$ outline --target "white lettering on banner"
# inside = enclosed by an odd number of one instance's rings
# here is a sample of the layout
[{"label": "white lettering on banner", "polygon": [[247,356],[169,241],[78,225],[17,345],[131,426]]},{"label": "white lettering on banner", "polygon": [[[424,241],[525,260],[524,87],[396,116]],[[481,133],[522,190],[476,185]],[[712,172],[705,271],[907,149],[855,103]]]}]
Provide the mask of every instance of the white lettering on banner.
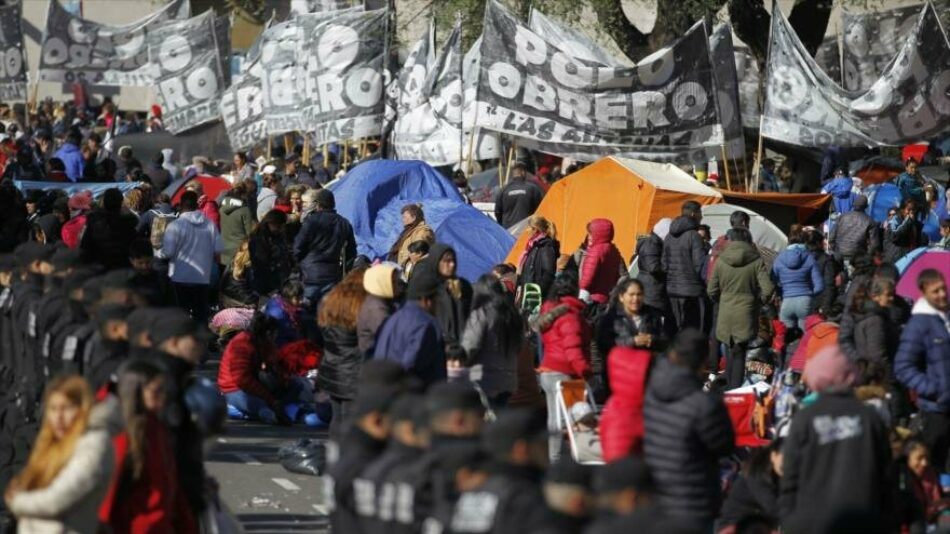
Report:
[{"label": "white lettering on banner", "polygon": [[344,82],[340,77],[332,73],[328,73],[317,77],[317,81],[316,86],[319,97],[313,104],[321,113],[338,110],[346,109],[346,103],[343,98]]}]

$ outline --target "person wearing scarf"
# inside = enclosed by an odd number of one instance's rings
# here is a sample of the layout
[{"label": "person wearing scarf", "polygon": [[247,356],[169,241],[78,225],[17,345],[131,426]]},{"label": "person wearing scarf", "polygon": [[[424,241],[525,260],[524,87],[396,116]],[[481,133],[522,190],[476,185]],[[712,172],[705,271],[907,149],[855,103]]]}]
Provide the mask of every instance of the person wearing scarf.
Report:
[{"label": "person wearing scarf", "polygon": [[543,296],[546,296],[554,280],[557,269],[557,261],[559,254],[559,244],[556,238],[556,230],[553,224],[542,216],[536,215],[529,218],[528,229],[532,233],[518,262],[518,286],[523,287],[527,284],[534,284],[538,285]]},{"label": "person wearing scarf", "polygon": [[440,287],[435,297],[435,302],[432,314],[440,324],[447,348],[459,344],[471,307],[473,292],[472,286],[468,281],[457,276],[457,255],[454,249],[445,244],[437,243],[430,248],[429,255],[414,268],[413,277],[425,272],[436,275],[441,282]]},{"label": "person wearing scarf", "polygon": [[388,254],[388,260],[397,262],[400,267],[404,267],[409,260],[409,245],[417,241],[424,241],[434,245],[436,239],[433,230],[426,224],[421,204],[408,204],[401,209],[402,222],[404,226],[403,230]]}]

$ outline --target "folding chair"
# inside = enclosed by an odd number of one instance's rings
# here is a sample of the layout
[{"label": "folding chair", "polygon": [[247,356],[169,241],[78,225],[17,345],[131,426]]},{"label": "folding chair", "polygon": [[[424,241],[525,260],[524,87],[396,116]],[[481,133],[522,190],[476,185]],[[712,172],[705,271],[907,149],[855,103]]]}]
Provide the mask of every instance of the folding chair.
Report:
[{"label": "folding chair", "polygon": [[540,307],[543,300],[542,294],[539,284],[524,284],[522,288],[521,308],[529,315],[535,313]]},{"label": "folding chair", "polygon": [[557,396],[556,403],[557,409],[556,418],[558,430],[566,429],[572,457],[576,462],[587,465],[603,465],[602,451],[597,459],[580,459],[576,432],[574,426],[576,422],[571,415],[571,410],[577,402],[587,402],[595,413],[599,413],[591,391],[585,381],[581,379],[574,380],[563,380],[556,383]]}]

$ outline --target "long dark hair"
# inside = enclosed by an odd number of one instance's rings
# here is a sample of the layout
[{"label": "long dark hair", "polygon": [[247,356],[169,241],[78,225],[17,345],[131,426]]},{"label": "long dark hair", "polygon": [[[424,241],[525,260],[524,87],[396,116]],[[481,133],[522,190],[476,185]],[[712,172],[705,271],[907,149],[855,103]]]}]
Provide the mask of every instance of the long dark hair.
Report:
[{"label": "long dark hair", "polygon": [[497,317],[502,329],[498,334],[503,335],[507,345],[513,345],[512,340],[519,340],[523,332],[523,324],[521,316],[511,299],[507,294],[501,282],[494,275],[489,273],[481,276],[473,285],[472,312],[485,307],[490,316]]},{"label": "long dark hair", "polygon": [[147,410],[144,403],[144,389],[149,383],[162,376],[162,370],[153,363],[143,360],[132,360],[122,367],[118,378],[117,391],[127,431],[131,473],[134,480],[141,478],[144,468],[146,457],[149,452],[146,437]]},{"label": "long dark hair", "polygon": [[251,233],[251,237],[284,237],[282,232],[273,233],[270,229],[270,224],[274,224],[284,226],[287,222],[287,215],[283,212],[275,209],[267,212]]},{"label": "long dark hair", "polygon": [[572,272],[564,271],[557,276],[549,292],[547,300],[556,301],[567,296],[577,296],[579,292],[578,279],[576,275]]},{"label": "long dark hair", "polygon": [[248,330],[253,344],[260,354],[264,354],[272,345],[271,334],[278,331],[278,323],[276,319],[264,313],[256,313],[252,319]]}]

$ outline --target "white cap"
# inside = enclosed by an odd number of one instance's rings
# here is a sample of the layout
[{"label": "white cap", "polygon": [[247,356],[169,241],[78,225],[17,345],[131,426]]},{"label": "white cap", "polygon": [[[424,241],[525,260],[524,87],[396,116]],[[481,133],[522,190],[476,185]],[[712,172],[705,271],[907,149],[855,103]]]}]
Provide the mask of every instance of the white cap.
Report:
[{"label": "white cap", "polygon": [[576,402],[571,408],[571,415],[574,421],[578,421],[589,415],[594,413],[592,407],[586,402],[580,401],[582,402]]},{"label": "white cap", "polygon": [[275,166],[273,165],[267,165],[262,169],[262,174],[266,175],[269,174],[274,174],[277,170]]}]

